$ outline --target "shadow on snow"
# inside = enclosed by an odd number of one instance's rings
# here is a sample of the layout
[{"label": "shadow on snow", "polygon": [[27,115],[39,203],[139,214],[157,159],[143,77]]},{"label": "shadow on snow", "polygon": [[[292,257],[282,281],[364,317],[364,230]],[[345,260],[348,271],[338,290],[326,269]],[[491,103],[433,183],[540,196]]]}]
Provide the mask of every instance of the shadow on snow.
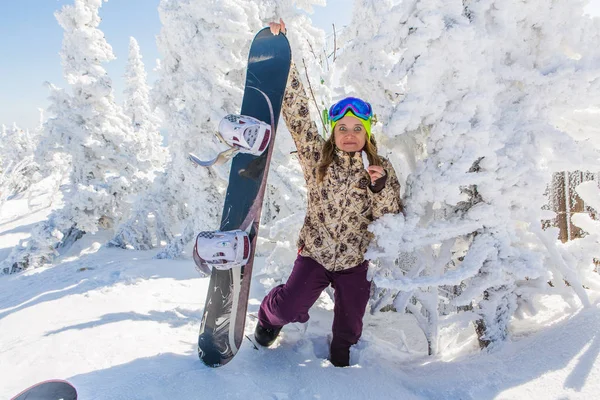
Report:
[{"label": "shadow on snow", "polygon": [[44,336],[48,336],[58,334],[70,330],[83,330],[97,327],[101,325],[114,323],[127,320],[130,321],[149,321],[163,323],[168,323],[171,328],[177,328],[192,323],[195,325],[199,325],[202,315],[201,310],[188,310],[177,307],[171,311],[151,311],[147,314],[142,314],[135,312],[126,312],[106,314],[99,319],[79,324],[68,326],[55,330],[47,332]]},{"label": "shadow on snow", "polygon": [[70,257],[65,257],[66,261],[59,261],[55,266],[36,269],[8,276],[0,277],[0,319],[15,312],[19,311],[43,302],[56,300],[69,295],[80,294],[118,284],[132,284],[140,280],[166,278],[178,280],[185,280],[199,278],[193,267],[193,261],[184,259],[174,260],[159,260],[151,258],[155,255],[156,250],[146,251],[125,250],[112,248],[101,248],[95,253],[82,255],[70,261]]}]

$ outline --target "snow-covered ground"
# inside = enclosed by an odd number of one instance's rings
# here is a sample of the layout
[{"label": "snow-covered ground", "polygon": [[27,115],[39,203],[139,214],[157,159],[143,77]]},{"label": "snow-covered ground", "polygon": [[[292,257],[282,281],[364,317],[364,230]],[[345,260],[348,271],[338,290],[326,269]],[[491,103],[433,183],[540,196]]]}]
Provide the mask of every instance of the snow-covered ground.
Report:
[{"label": "snow-covered ground", "polygon": [[[567,312],[569,306],[558,298],[545,298],[546,310],[535,318],[513,324],[512,341],[493,354],[476,352],[474,341],[461,338],[462,347],[438,357],[426,356],[424,338],[409,314],[386,313],[366,317],[363,337],[352,353],[353,367],[336,369],[327,360],[327,336],[332,320],[332,304],[325,294],[313,309],[308,326],[292,325],[285,327],[281,337],[272,348],[257,350],[247,339],[233,362],[219,369],[208,368],[199,361],[196,352],[196,342],[208,281],[198,277],[191,260],[154,260],[155,251],[127,251],[100,246],[106,238],[92,236],[82,239],[52,268],[43,268],[0,278],[0,399],[9,398],[31,384],[51,378],[67,379],[76,386],[82,399],[451,399],[594,399],[600,397],[600,311],[597,298],[591,308]],[[0,218],[0,259],[7,256],[12,246],[26,236],[32,224],[48,215],[48,208],[29,213],[26,199],[16,198],[7,203]],[[261,283],[261,264],[265,259],[257,259],[245,334],[251,336],[256,322],[253,317],[266,290]],[[40,197],[38,205],[48,204]]]}]

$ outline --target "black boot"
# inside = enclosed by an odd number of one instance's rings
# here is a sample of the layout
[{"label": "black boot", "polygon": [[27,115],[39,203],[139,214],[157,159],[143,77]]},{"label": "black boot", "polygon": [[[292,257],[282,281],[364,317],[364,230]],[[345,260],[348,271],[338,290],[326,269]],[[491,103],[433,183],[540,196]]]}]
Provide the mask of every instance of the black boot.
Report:
[{"label": "black boot", "polygon": [[260,325],[260,323],[257,323],[254,335],[256,342],[262,346],[267,347],[271,346],[275,340],[278,336],[282,328],[265,328]]}]

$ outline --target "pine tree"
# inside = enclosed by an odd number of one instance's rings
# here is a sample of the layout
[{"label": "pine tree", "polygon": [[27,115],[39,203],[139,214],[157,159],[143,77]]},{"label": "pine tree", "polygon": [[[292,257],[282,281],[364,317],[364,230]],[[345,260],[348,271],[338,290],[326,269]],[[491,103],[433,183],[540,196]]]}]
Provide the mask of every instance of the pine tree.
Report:
[{"label": "pine tree", "polygon": [[[147,77],[139,46],[135,38],[131,37],[126,75],[125,103],[124,108],[125,113],[132,121],[134,139],[137,143],[138,154],[142,162],[141,167],[148,179],[149,185],[155,176],[164,174],[164,168],[168,155],[168,149],[162,146],[162,137],[160,133],[161,121],[153,110],[150,104],[150,89],[147,83]],[[118,227],[116,236],[111,240],[110,245],[125,248],[129,246],[139,249],[148,249],[152,247],[153,238],[150,232],[151,227],[144,201],[151,186],[144,188],[144,192],[134,204],[128,219]]]},{"label": "pine tree", "polygon": [[[3,123],[0,133],[0,171],[6,169],[8,165],[17,163],[28,157],[32,156],[39,140],[37,132],[32,133],[28,130],[24,130],[19,127],[15,123],[8,129]],[[22,191],[29,185],[26,182],[22,182]],[[31,169],[28,176],[30,177],[33,172],[37,171],[37,166],[35,169]]]},{"label": "pine tree", "polygon": [[139,143],[138,150],[139,158],[146,162],[145,168],[150,174],[163,169],[166,158],[167,151],[162,145],[162,137],[159,130],[160,130],[161,121],[153,110],[150,104],[150,89],[147,82],[147,76],[138,44],[135,38],[130,37],[129,54],[127,68],[125,76],[126,80],[124,112],[132,121],[135,140]]},{"label": "pine tree", "polygon": [[0,213],[5,202],[12,196],[24,192],[28,189],[41,178],[40,169],[38,165],[34,160],[34,152],[39,140],[39,136],[38,132],[30,133],[29,130],[23,130],[13,123],[12,127],[8,128],[2,123],[0,134]]},{"label": "pine tree", "polygon": [[110,229],[126,215],[129,209],[128,198],[147,186],[147,177],[139,173],[140,165],[130,121],[114,100],[111,81],[101,64],[115,58],[111,48],[98,28],[100,22],[99,11],[103,0],[75,0],[74,4],[65,6],[54,14],[64,31],[61,55],[65,79],[73,89],[70,94],[51,86],[52,103],[50,109],[52,116],[46,124],[44,146],[39,150],[50,158],[63,153],[70,159],[70,183],[63,193],[64,207],[53,212],[48,219],[33,230],[31,239],[16,247],[2,266],[3,271],[12,272],[51,261],[60,249],[65,249],[85,233],[94,233],[101,229]]}]

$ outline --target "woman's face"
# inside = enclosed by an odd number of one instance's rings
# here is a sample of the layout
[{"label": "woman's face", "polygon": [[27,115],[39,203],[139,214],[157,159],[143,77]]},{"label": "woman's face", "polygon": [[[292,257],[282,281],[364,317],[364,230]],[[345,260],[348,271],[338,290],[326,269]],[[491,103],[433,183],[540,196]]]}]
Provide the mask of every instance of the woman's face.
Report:
[{"label": "woman's face", "polygon": [[349,115],[346,115],[338,121],[336,125],[335,124],[334,135],[335,145],[340,149],[346,152],[354,152],[361,151],[365,145],[367,136],[365,128],[357,117]]}]

